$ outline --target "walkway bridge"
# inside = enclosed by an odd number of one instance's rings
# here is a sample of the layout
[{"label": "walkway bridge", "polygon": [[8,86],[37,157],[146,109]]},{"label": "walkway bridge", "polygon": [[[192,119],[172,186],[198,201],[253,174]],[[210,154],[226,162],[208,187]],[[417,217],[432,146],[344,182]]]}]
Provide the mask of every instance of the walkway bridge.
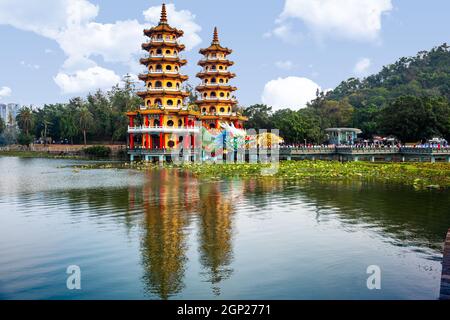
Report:
[{"label": "walkway bridge", "polygon": [[[245,150],[241,150],[235,153],[234,159],[244,159],[247,161],[269,157],[273,156],[281,160],[321,160],[354,161],[389,162],[450,162],[450,148],[389,147],[383,148],[361,147],[344,147],[310,147],[290,148],[284,147],[273,149]],[[194,161],[202,157],[202,150],[197,148],[191,148],[180,151],[175,151],[172,149],[153,149],[137,148],[128,150],[131,162],[137,158],[149,161],[171,161],[174,154],[184,161]]]}]

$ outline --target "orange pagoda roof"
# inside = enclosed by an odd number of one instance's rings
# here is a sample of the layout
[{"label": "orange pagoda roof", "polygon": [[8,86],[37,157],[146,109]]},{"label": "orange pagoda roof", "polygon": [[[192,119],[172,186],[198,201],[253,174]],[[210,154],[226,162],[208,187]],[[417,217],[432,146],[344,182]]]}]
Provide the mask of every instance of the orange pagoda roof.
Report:
[{"label": "orange pagoda roof", "polygon": [[184,34],[184,32],[175,28],[171,27],[168,23],[167,15],[166,6],[164,3],[162,6],[161,17],[160,21],[158,25],[150,29],[145,29],[144,32],[145,35],[151,37],[153,34],[158,33],[170,33],[174,34],[178,37],[182,37]]},{"label": "orange pagoda roof", "polygon": [[203,49],[199,50],[200,54],[204,55],[211,52],[223,52],[226,54],[231,54],[233,51],[231,49],[224,47],[221,46],[219,40],[217,27],[215,27],[214,32],[213,40],[210,46],[210,47]]}]

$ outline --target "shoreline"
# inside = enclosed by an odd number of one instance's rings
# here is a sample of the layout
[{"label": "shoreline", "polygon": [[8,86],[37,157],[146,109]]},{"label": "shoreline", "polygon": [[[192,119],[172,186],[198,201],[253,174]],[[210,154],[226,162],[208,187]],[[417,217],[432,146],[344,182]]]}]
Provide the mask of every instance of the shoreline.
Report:
[{"label": "shoreline", "polygon": [[56,154],[47,152],[35,151],[0,151],[0,156],[9,157],[30,158],[34,158],[55,159],[77,159],[84,160],[86,159],[82,156],[75,155],[61,154]]},{"label": "shoreline", "polygon": [[111,161],[117,161],[119,160],[125,162],[127,158],[116,157],[118,156],[100,157],[90,156],[82,154],[77,154],[62,152],[57,153],[55,152],[42,151],[30,150],[0,150],[0,157],[4,156],[5,157],[33,158],[52,159],[64,159],[85,160],[90,161],[88,160],[96,161],[100,160]]}]

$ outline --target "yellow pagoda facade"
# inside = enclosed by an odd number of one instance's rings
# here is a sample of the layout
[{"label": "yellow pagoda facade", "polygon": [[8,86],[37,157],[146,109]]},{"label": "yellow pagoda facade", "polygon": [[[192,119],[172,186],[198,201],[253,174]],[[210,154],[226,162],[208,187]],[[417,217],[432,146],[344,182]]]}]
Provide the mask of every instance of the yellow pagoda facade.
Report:
[{"label": "yellow pagoda facade", "polygon": [[183,148],[194,148],[196,137],[201,131],[201,127],[216,131],[221,130],[221,122],[242,129],[246,119],[234,111],[238,103],[232,93],[238,89],[230,85],[229,81],[236,76],[227,69],[234,64],[226,58],[233,50],[222,47],[219,42],[218,33],[216,28],[211,46],[199,51],[204,57],[198,64],[204,69],[196,75],[202,82],[196,89],[199,93],[195,105],[189,105],[188,101],[189,93],[183,89],[183,84],[188,80],[188,76],[181,73],[181,68],[187,64],[186,60],[180,58],[180,54],[186,47],[178,41],[185,33],[169,25],[165,4],[163,4],[159,24],[149,29],[144,30],[144,35],[150,39],[142,45],[142,49],[149,53],[143,58],[139,62],[146,67],[146,72],[139,75],[139,79],[145,82],[145,89],[136,93],[143,99],[143,104],[139,110],[127,112],[129,121],[128,134],[128,150],[135,152],[129,155],[144,155],[146,150],[164,155],[168,154],[167,149],[171,149],[183,144]]},{"label": "yellow pagoda facade", "polygon": [[209,47],[198,51],[205,57],[197,64],[203,68],[197,75],[201,82],[201,84],[195,88],[199,93],[199,99],[195,102],[199,106],[203,126],[209,129],[220,129],[220,123],[224,122],[238,128],[243,128],[243,124],[247,119],[234,111],[237,104],[237,100],[232,93],[238,89],[229,83],[236,75],[228,69],[235,64],[233,61],[228,60],[228,56],[232,53],[231,49],[221,46],[219,39],[217,27],[214,30],[213,41]]},{"label": "yellow pagoda facade", "polygon": [[130,121],[129,130],[129,149],[136,149],[135,140],[141,144],[141,149],[160,149],[173,148],[182,142],[183,136],[187,134],[193,136],[196,132],[194,125],[200,116],[199,112],[188,110],[186,100],[190,93],[183,90],[182,85],[189,77],[180,73],[182,67],[188,62],[180,58],[179,54],[186,48],[178,39],[183,36],[184,32],[172,27],[168,24],[165,4],[163,5],[159,25],[144,31],[145,36],[149,37],[149,41],[142,45],[143,50],[147,51],[148,55],[139,62],[147,67],[147,73],[139,75],[139,79],[145,82],[145,90],[137,93],[143,100],[144,104],[139,111],[127,113]]}]

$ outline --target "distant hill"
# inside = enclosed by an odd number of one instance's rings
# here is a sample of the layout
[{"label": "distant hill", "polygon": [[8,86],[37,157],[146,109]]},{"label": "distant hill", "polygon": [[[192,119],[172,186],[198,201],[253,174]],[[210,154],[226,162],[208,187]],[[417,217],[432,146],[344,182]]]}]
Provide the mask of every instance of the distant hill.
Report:
[{"label": "distant hill", "polygon": [[351,78],[343,82],[333,90],[326,94],[326,98],[332,100],[341,100],[345,98],[349,99],[350,104],[356,108],[366,106],[372,104],[378,106],[383,106],[386,102],[404,95],[421,96],[444,96],[450,100],[450,48],[445,42],[444,44],[429,51],[421,51],[414,57],[405,57],[401,58],[396,62],[383,68],[379,73],[370,76],[362,80]]},{"label": "distant hill", "polygon": [[[364,132],[363,136],[368,138],[375,134],[393,134],[405,141],[414,141],[427,139],[431,136],[443,136],[449,139],[450,131],[450,47],[446,43],[429,51],[422,51],[413,57],[403,57],[393,64],[385,66],[380,72],[363,79],[351,78],[342,82],[332,91],[318,94],[318,98],[309,104],[308,109],[312,109],[314,114],[320,117],[321,127],[332,126],[351,126],[361,128]],[[407,128],[401,128],[403,122]]]},{"label": "distant hill", "polygon": [[342,82],[333,90],[326,93],[317,92],[317,98],[309,103],[307,107],[296,111],[285,109],[273,112],[270,106],[262,105],[254,105],[244,109],[244,114],[249,117],[248,128],[263,129],[277,128],[287,143],[304,143],[304,140],[315,143],[321,143],[328,140],[323,129],[333,127],[353,127],[360,128],[363,132],[362,137],[370,139],[374,135],[394,135],[404,142],[415,142],[432,138],[436,136],[444,137],[450,142],[450,48],[446,43],[429,51],[421,51],[414,57],[405,57],[390,65],[386,66],[378,73],[363,79],[351,78]]}]

